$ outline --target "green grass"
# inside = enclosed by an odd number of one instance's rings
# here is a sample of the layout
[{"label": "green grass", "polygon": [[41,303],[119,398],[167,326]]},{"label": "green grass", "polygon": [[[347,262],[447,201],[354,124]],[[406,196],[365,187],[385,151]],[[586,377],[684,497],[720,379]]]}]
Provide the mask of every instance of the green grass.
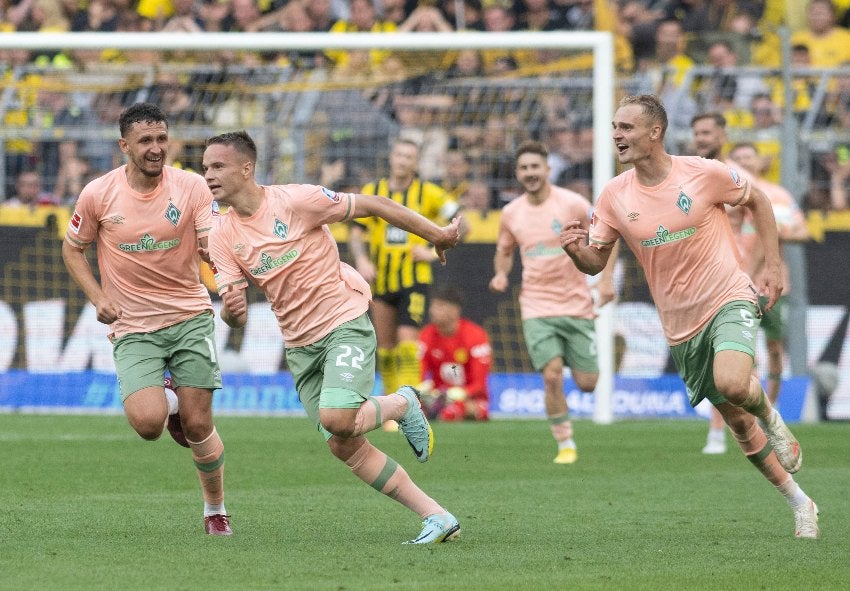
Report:
[{"label": "green grass", "polygon": [[217,423],[227,448],[226,494],[235,534],[232,538],[210,538],[202,533],[200,489],[188,453],[166,437],[152,444],[139,441],[121,416],[0,415],[0,589],[21,590],[250,590],[254,589],[357,590],[733,589],[800,590],[850,588],[850,534],[846,490],[850,477],[849,424],[799,425],[794,428],[803,445],[806,463],[796,479],[821,507],[821,541],[795,540],[792,514],[784,500],[736,451],[717,458],[701,455],[706,425],[700,422],[625,422],[603,427],[586,421],[575,423],[581,458],[574,466],[553,465],[554,446],[545,421],[495,421],[488,424],[435,425],[437,446],[429,464],[417,464],[401,436],[380,431],[371,434],[372,441],[402,463],[419,485],[458,517],[464,530],[459,541],[434,547],[401,546],[400,542],[418,534],[419,518],[360,482],[332,456],[304,418],[218,418]]}]

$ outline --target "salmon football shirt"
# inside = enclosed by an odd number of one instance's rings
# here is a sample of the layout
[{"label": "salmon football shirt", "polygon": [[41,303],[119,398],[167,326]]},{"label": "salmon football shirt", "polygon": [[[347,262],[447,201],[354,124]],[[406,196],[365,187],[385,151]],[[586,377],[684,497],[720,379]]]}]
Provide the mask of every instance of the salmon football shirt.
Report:
[{"label": "salmon football shirt", "polygon": [[351,220],[355,202],[355,194],[334,192],[321,186],[290,184],[263,187],[265,197],[259,209],[250,217],[239,217],[232,209],[222,214],[210,237],[210,248],[218,291],[222,294],[233,287],[242,288],[249,279],[263,291],[271,305],[283,335],[286,348],[299,347],[315,343],[337,327],[364,314],[368,309],[371,293],[367,282],[352,268],[340,260],[337,245],[327,224]]},{"label": "salmon football shirt", "polygon": [[102,289],[121,308],[121,316],[110,327],[110,338],[117,338],[130,333],[147,333],[175,324],[212,308],[209,293],[199,279],[198,239],[208,235],[212,222],[212,196],[203,178],[197,174],[166,166],[159,186],[152,193],[142,194],[132,189],[126,180],[126,166],[122,166],[87,184],[81,192],[64,239],[78,248],[84,248],[96,242]]},{"label": "salmon football shirt", "polygon": [[723,163],[694,156],[672,156],[672,166],[668,177],[656,187],[646,187],[639,184],[633,168],[607,182],[596,204],[590,230],[590,244],[598,246],[608,245],[621,236],[630,247],[644,270],[668,343],[674,345],[687,341],[698,333],[724,304],[736,300],[757,301],[756,290],[742,268],[724,205],[739,206],[750,198],[750,183],[735,169]]},{"label": "salmon football shirt", "polygon": [[591,210],[591,203],[580,194],[553,185],[548,196],[541,204],[532,204],[524,194],[504,206],[501,217],[497,248],[500,253],[509,254],[518,246],[522,264],[522,285],[519,299],[522,319],[568,316],[589,319],[595,318],[592,299],[586,275],[578,269],[560,245],[559,234],[565,223],[577,219],[589,219]]},{"label": "salmon football shirt", "polygon": [[[805,219],[791,193],[781,186],[761,179],[755,185],[762,190],[771,202],[778,230],[780,234],[806,225]],[[742,230],[751,232],[755,238],[742,244],[738,243],[744,259],[754,256],[757,240],[751,218],[749,218],[749,227],[744,226]],[[781,267],[782,277],[784,288],[782,294],[787,295],[791,292],[790,275],[787,264],[783,257]],[[762,265],[754,278],[756,286],[760,286],[764,277],[764,268]]]}]

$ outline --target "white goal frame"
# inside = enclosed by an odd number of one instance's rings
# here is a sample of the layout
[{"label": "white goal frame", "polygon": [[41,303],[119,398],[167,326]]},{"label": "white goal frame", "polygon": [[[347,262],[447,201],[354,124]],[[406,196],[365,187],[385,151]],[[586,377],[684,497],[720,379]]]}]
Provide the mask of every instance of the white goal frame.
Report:
[{"label": "white goal frame", "polygon": [[[594,136],[593,165],[593,194],[598,197],[604,184],[613,176],[614,166],[610,137],[610,123],[612,119],[615,93],[613,36],[607,32],[555,32],[494,33],[478,32],[434,33],[355,33],[341,34],[319,33],[106,33],[92,32],[70,33],[5,33],[0,36],[0,49],[20,48],[34,50],[102,49],[151,50],[246,50],[261,51],[338,49],[343,50],[379,49],[400,50],[537,49],[587,50],[593,53],[593,114]],[[593,421],[603,424],[613,423],[612,397],[614,388],[613,303],[600,309],[596,324],[600,370]]]}]

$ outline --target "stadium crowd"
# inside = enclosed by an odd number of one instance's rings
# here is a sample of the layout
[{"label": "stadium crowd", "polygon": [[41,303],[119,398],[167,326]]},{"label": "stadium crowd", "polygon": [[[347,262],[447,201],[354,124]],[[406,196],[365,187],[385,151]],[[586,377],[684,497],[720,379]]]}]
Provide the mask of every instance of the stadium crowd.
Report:
[{"label": "stadium crowd", "polygon": [[[627,93],[656,93],[670,106],[671,119],[683,128],[707,106],[724,114],[731,128],[751,131],[768,180],[780,181],[778,130],[785,98],[781,76],[752,73],[753,68],[778,68],[781,60],[779,26],[790,29],[794,65],[802,69],[837,68],[850,63],[850,0],[550,0],[22,0],[5,4],[0,13],[1,31],[76,32],[311,32],[482,31],[489,32],[606,30],[615,34],[615,66]],[[528,138],[543,141],[550,150],[551,181],[590,197],[592,161],[592,121],[576,104],[540,99],[534,109],[543,114],[532,120],[517,121],[518,102],[508,90],[491,99],[474,88],[462,96],[424,91],[433,80],[502,79],[589,68],[589,56],[525,50],[446,51],[427,54],[384,50],[358,51],[211,52],[205,55],[174,52],[100,50],[34,51],[11,49],[0,52],[5,89],[16,83],[20,99],[6,104],[3,123],[12,127],[48,129],[62,125],[109,125],[123,108],[141,99],[162,105],[173,124],[210,124],[216,127],[244,127],[266,115],[248,88],[267,79],[269,69],[326,70],[331,80],[368,82],[381,90],[368,97],[372,107],[389,113],[405,135],[424,146],[420,175],[443,185],[458,199],[479,203],[482,182],[490,189],[485,209],[498,209],[518,195],[511,162],[516,147]],[[41,187],[35,202],[67,205],[74,201],[83,183],[116,165],[116,149],[98,140],[32,140],[24,132],[20,138],[5,141],[5,200],[17,199],[18,175],[38,176]],[[113,66],[170,63],[220,64],[222,73],[188,77],[160,69],[142,91],[105,93],[83,106],[61,90],[38,87],[39,71],[87,72]],[[817,82],[815,75],[793,77],[794,112],[824,127],[850,128],[850,76],[835,76],[824,99],[815,102]],[[810,209],[837,210],[847,209],[846,186],[850,172],[847,147],[839,144],[817,154],[811,163],[812,180],[803,205]],[[340,156],[332,138],[306,180],[340,187],[360,186],[376,172]],[[221,83],[225,79],[234,89],[212,109],[192,91],[204,84]],[[678,90],[694,67],[711,67],[682,97]],[[188,169],[198,165],[186,156]],[[341,144],[357,153],[351,142]],[[473,115],[467,107],[480,105]]]}]

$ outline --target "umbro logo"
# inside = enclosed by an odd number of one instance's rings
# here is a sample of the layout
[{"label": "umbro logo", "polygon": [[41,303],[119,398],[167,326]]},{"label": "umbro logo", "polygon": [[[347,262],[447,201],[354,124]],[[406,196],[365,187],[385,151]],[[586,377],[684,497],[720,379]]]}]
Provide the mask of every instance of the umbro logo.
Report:
[{"label": "umbro logo", "polygon": [[637,221],[638,219],[640,214],[637,212],[630,212],[626,215],[630,222],[631,221]]}]

